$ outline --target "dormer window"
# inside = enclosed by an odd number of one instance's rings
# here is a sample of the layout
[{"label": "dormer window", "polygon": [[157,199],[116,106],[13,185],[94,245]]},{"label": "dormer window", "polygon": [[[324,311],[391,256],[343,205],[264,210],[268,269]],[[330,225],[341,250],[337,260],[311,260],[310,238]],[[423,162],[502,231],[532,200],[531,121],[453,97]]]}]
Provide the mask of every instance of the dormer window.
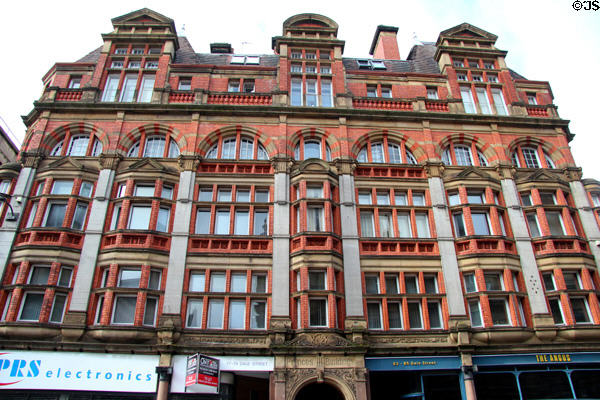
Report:
[{"label": "dormer window", "polygon": [[359,59],[358,58],[357,62],[359,69],[380,70],[386,70],[386,67],[383,61],[379,60]]},{"label": "dormer window", "polygon": [[190,78],[186,78],[184,79],[180,79],[179,82],[178,90],[184,90],[188,91],[191,90],[191,80]]},{"label": "dormer window", "polygon": [[260,57],[258,56],[253,56],[233,55],[230,62],[231,64],[250,65],[259,65],[260,63]]},{"label": "dormer window", "polygon": [[528,104],[532,105],[536,105],[538,104],[536,94],[534,93],[527,93]]},{"label": "dormer window", "polygon": [[73,89],[79,89],[81,84],[81,76],[72,76],[70,79],[69,83],[68,88]]},{"label": "dormer window", "polygon": [[438,93],[437,88],[433,88],[427,88],[427,98],[430,99],[438,99]]},{"label": "dormer window", "polygon": [[116,48],[114,54],[117,54],[122,55],[127,53],[127,48]]}]

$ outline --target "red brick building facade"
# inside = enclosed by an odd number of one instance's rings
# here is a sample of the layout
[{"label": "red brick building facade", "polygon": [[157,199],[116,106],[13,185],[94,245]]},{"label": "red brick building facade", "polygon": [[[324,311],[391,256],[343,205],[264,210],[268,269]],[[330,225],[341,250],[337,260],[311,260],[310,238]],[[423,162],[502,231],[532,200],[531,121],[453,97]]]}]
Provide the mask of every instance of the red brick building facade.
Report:
[{"label": "red brick building facade", "polygon": [[[2,216],[0,344],[20,357],[83,354],[131,355],[132,363],[154,355],[161,372],[143,389],[111,387],[82,389],[110,398],[195,398],[181,384],[184,355],[199,353],[222,358],[221,399],[300,399],[322,395],[346,399],[385,398],[389,393],[426,399],[542,398],[553,393],[567,398],[600,396],[594,377],[600,367],[600,216],[600,183],[583,179],[570,152],[568,121],[559,117],[548,82],[529,80],[509,68],[493,34],[465,23],[441,32],[436,42],[415,45],[404,60],[399,55],[395,27],[378,26],[370,51],[373,58],[345,58],[334,20],[315,14],[294,15],[284,22],[282,35],[272,38],[273,55],[236,54],[228,43],[213,43],[210,54],[196,54],[187,39],[177,35],[173,20],[145,8],[112,20],[114,31],[102,35],[103,45],[75,63],[58,63],[44,76],[45,90],[26,119],[27,133],[16,168],[0,166],[3,182],[7,182],[16,218]],[[50,396],[84,396],[76,386],[46,386],[24,380],[4,386],[6,396],[36,396],[41,388]],[[8,359],[0,361],[0,380],[22,377]]]}]

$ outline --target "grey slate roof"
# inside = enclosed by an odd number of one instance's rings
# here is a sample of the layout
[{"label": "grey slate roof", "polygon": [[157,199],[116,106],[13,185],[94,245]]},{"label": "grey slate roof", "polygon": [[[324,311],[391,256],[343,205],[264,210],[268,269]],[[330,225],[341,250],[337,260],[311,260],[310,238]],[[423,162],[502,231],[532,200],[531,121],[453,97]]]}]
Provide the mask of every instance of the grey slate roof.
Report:
[{"label": "grey slate roof", "polygon": [[[408,72],[430,74],[440,74],[438,63],[433,59],[436,49],[435,43],[431,42],[422,42],[422,44],[413,46],[406,60],[383,60],[386,67],[386,72]],[[179,48],[176,52],[175,60],[174,64],[190,64],[213,65],[219,66],[230,65],[231,54],[222,54],[196,53],[186,37],[178,37]],[[279,56],[271,54],[272,55],[260,55],[260,66],[267,67],[277,67]],[[346,71],[359,71],[357,58],[343,58],[343,63]],[[98,60],[102,47],[99,47],[76,62],[88,62],[92,63]],[[510,73],[513,79],[522,79],[527,79],[511,69]]]}]

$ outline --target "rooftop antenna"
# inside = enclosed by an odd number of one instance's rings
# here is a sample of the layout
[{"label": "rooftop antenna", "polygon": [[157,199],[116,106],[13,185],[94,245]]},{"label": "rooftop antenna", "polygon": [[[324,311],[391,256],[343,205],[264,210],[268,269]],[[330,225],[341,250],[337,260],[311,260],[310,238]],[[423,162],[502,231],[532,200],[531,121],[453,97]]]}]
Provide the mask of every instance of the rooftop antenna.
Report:
[{"label": "rooftop antenna", "polygon": [[251,45],[252,43],[250,42],[244,41],[240,43],[241,45],[241,54],[246,54],[246,47],[247,45]]},{"label": "rooftop antenna", "polygon": [[185,29],[185,24],[182,24],[181,29],[181,36],[185,36],[185,32],[186,28]]},{"label": "rooftop antenna", "polygon": [[416,32],[413,32],[412,35],[413,45],[423,45],[423,43],[419,40]]}]

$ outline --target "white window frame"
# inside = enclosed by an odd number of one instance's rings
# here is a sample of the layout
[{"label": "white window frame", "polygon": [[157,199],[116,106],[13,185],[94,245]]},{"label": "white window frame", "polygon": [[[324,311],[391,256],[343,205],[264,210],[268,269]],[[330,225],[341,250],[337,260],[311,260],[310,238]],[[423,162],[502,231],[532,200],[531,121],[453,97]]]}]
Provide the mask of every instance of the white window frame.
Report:
[{"label": "white window frame", "polygon": [[[188,298],[187,301],[186,317],[185,326],[186,328],[190,328],[201,329],[202,327],[203,312],[204,302],[202,298]],[[200,305],[199,310],[200,312],[198,324],[190,324],[190,316],[192,308],[189,306],[192,304],[199,304]]]},{"label": "white window frame", "polygon": [[[379,301],[367,301],[367,309],[368,329],[371,330],[383,330],[384,327],[382,315],[382,311],[381,302]],[[370,314],[369,306],[373,306],[374,305],[378,306],[377,307],[378,315],[378,319],[377,321],[373,321]],[[378,327],[371,326],[375,323],[373,322],[378,322]]]},{"label": "white window frame", "polygon": [[[134,325],[135,321],[135,314],[137,310],[137,305],[135,301],[137,301],[137,295],[126,295],[118,294],[114,296],[113,307],[111,315],[111,324],[115,325],[119,325],[128,326]],[[116,312],[117,307],[119,298],[130,298],[134,299],[134,305],[135,304],[134,308],[134,312],[131,319],[131,322],[115,322]]]},{"label": "white window frame", "polygon": [[470,87],[462,86],[460,88],[461,96],[465,111],[465,113],[472,114],[478,113],[475,104]]},{"label": "white window frame", "polygon": [[[328,302],[327,298],[319,297],[309,297],[309,301],[308,320],[309,327],[317,327],[324,328],[328,327],[329,317]],[[311,302],[312,302],[315,301],[323,302],[324,308],[324,312],[325,316],[324,320],[325,324],[312,324],[311,321],[311,312],[312,306]]]}]

